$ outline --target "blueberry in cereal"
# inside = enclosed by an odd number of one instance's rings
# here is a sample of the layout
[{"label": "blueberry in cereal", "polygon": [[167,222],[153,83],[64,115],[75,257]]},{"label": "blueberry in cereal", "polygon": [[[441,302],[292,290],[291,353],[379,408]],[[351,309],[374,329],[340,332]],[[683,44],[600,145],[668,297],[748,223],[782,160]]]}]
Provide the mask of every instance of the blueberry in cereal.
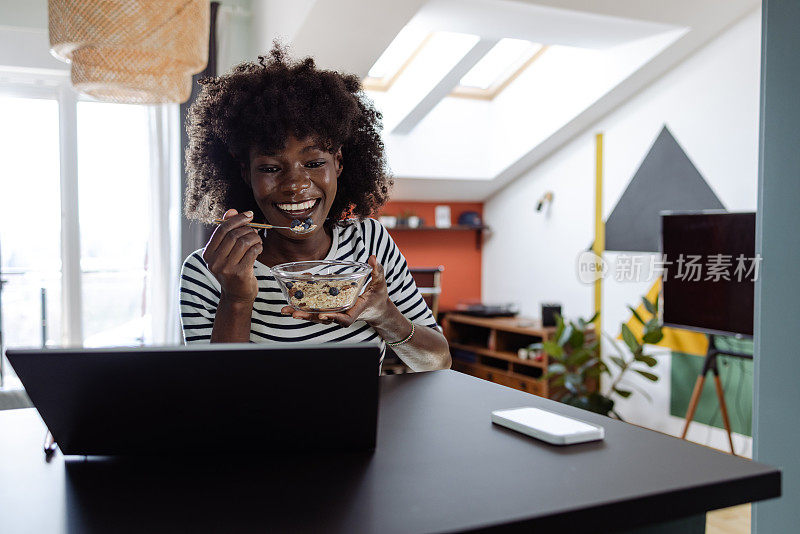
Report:
[{"label": "blueberry in cereal", "polygon": [[307,311],[317,312],[322,311],[337,311],[349,308],[355,300],[359,292],[360,287],[357,282],[351,284],[350,280],[295,280],[293,283],[294,289],[287,292],[289,296],[289,304],[296,308],[302,308]]}]

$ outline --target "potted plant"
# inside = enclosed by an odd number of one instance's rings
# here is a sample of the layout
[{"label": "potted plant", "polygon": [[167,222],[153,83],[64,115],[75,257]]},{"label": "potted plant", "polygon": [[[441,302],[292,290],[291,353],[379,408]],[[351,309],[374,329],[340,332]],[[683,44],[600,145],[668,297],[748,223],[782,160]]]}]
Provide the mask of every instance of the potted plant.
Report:
[{"label": "potted plant", "polygon": [[[616,353],[606,356],[601,356],[599,340],[589,328],[598,315],[587,320],[582,318],[568,322],[558,315],[554,339],[530,345],[528,350],[542,350],[553,360],[546,376],[553,391],[553,399],[603,415],[621,418],[614,409],[615,397],[629,398],[635,389],[649,399],[649,394],[632,384],[626,384],[623,380],[628,373],[634,372],[652,382],[658,381],[659,377],[646,369],[657,365],[657,360],[652,356],[644,353],[644,345],[658,343],[663,337],[661,322],[658,318],[658,299],[652,302],[642,296],[643,305],[654,317],[646,322],[633,307],[629,306],[634,318],[643,325],[642,338],[637,337],[626,324],[622,324],[622,338],[630,353],[623,351],[612,336],[606,335]],[[600,379],[605,374],[611,378],[609,385],[601,390]],[[612,363],[617,375],[612,372],[612,367]]]}]

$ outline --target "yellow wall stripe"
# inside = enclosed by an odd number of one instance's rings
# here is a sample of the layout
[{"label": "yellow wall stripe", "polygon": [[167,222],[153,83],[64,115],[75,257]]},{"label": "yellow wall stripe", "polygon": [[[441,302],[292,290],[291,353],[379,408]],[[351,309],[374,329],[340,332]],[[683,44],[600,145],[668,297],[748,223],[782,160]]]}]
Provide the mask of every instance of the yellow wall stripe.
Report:
[{"label": "yellow wall stripe", "polygon": [[[603,191],[603,133],[599,133],[595,135],[596,149],[596,166],[595,189],[595,237],[593,247],[593,253],[602,259],[605,246],[605,224],[603,218],[602,191]],[[602,331],[602,317],[599,313],[602,308],[602,277],[599,277],[594,283],[594,311],[598,313],[594,326],[599,338]]]}]

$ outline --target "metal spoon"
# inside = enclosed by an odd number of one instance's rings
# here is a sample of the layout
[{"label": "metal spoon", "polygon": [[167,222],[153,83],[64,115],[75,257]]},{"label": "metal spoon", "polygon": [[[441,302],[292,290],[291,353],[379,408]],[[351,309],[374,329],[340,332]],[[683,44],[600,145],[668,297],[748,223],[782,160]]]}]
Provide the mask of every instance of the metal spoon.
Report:
[{"label": "metal spoon", "polygon": [[[316,229],[317,225],[313,224],[307,227],[303,224],[297,225],[293,227],[285,226],[278,226],[267,224],[256,223],[250,222],[252,223],[246,223],[247,226],[255,228],[264,229],[287,229],[295,233],[300,234],[305,234],[310,232]],[[214,223],[220,224],[225,221],[221,219],[214,219]]]}]

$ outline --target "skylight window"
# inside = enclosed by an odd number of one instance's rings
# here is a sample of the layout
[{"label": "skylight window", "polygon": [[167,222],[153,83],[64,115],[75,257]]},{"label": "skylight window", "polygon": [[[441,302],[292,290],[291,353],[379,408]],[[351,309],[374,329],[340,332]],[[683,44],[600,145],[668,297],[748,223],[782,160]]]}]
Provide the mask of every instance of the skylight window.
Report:
[{"label": "skylight window", "polygon": [[368,72],[368,76],[363,81],[364,89],[386,91],[424,46],[430,36],[426,32],[406,26],[398,34]]},{"label": "skylight window", "polygon": [[499,41],[460,81],[459,86],[454,89],[452,96],[458,96],[471,98],[492,99],[509,84],[526,68],[542,54],[547,48],[543,45],[523,40],[506,38]]},{"label": "skylight window", "polygon": [[[424,56],[436,56],[443,60],[451,54],[450,48],[461,49],[467,40],[472,45],[480,39],[477,35],[448,32],[427,33],[418,27],[406,26],[398,34],[370,69],[363,81],[364,90],[387,92],[415,59]],[[497,42],[461,79],[450,95],[461,97],[491,100],[505,88],[546,50],[547,46],[525,40],[506,38]]]},{"label": "skylight window", "polygon": [[486,90],[498,81],[508,77],[542,46],[527,41],[514,39],[501,39],[460,81],[460,85],[466,87],[473,87]]}]

